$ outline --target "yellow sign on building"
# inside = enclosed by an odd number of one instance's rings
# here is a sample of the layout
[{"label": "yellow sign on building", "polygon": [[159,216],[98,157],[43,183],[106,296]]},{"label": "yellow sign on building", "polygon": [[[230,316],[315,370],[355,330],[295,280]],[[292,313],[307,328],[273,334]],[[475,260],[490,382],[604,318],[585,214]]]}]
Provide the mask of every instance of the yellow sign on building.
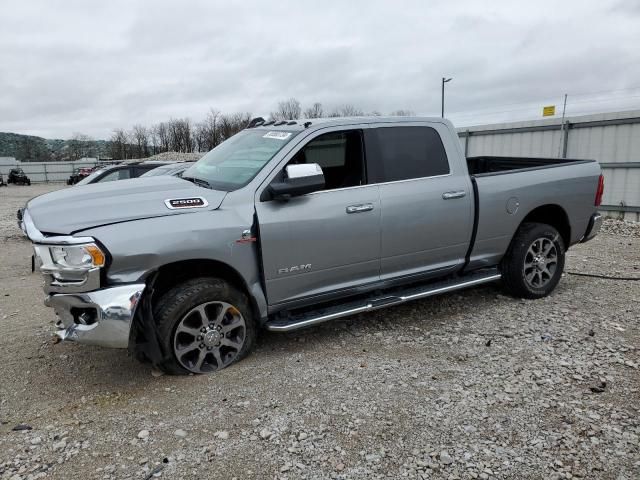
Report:
[{"label": "yellow sign on building", "polygon": [[550,105],[552,106],[544,106],[543,109],[543,115],[544,117],[549,116],[554,116],[555,114],[555,105]]}]

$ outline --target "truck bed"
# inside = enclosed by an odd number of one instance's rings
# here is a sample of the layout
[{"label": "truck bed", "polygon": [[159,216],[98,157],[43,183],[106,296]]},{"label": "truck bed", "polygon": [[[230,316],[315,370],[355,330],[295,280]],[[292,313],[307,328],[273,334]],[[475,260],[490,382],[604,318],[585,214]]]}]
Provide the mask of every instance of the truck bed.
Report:
[{"label": "truck bed", "polygon": [[506,174],[515,171],[532,170],[544,168],[548,168],[580,163],[593,162],[593,160],[555,158],[547,157],[543,158],[529,157],[512,157],[490,156],[474,156],[466,159],[470,176],[482,176]]},{"label": "truck bed", "polygon": [[[548,158],[492,157],[485,156],[467,158],[476,201],[476,221],[477,229],[469,259],[471,267],[481,267],[493,265],[500,261],[518,227],[526,215],[540,205],[545,205],[558,208],[570,223],[570,238],[566,240],[565,248],[579,241],[585,232],[591,215],[595,209],[594,204],[598,181],[601,171],[597,162],[593,160],[579,160]],[[544,221],[544,214],[538,221]]]}]

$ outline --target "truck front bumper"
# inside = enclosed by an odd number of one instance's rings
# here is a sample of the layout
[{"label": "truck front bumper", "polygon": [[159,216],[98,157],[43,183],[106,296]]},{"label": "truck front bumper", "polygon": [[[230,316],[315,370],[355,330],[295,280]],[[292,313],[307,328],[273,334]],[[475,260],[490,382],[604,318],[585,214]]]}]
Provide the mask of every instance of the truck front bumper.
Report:
[{"label": "truck front bumper", "polygon": [[581,243],[587,242],[593,238],[597,235],[601,227],[603,220],[602,215],[598,213],[594,213],[591,217],[586,231],[582,239],[581,238]]},{"label": "truck front bumper", "polygon": [[129,341],[129,336],[136,309],[146,285],[142,284],[129,284],[82,293],[57,293],[49,295],[45,300],[45,305],[54,308],[59,320],[57,324],[59,330],[55,333],[63,340],[69,340],[84,344],[104,346],[114,348],[127,348]]}]

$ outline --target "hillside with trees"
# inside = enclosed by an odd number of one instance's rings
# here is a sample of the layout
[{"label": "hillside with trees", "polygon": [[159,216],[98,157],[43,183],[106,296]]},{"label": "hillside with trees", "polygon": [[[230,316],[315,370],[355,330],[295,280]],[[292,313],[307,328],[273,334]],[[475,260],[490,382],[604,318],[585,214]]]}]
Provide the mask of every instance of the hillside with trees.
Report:
[{"label": "hillside with trees", "polygon": [[[174,118],[149,126],[137,124],[130,129],[115,128],[109,140],[96,140],[82,133],[76,133],[68,140],[56,139],[52,140],[34,136],[0,132],[0,157],[5,156],[14,157],[21,161],[62,161],[75,160],[85,157],[119,160],[145,158],[165,152],[174,152],[187,153],[208,151],[247,126],[252,117],[249,112],[227,114],[212,108],[203,120],[195,123],[188,118]],[[270,120],[285,120],[310,119],[324,117],[364,116],[365,112],[350,103],[326,111],[321,103],[316,102],[305,108],[294,98],[278,102],[276,109],[270,113]],[[415,114],[408,110],[398,110],[390,114],[397,116],[410,116]],[[379,112],[373,111],[365,115],[381,115]]]},{"label": "hillside with trees", "polygon": [[74,135],[70,140],[54,139],[46,139],[41,137],[4,132],[0,132],[0,157],[13,157],[21,161],[51,161],[76,160],[84,157],[105,158],[110,156],[110,142],[102,140],[95,140],[85,135],[80,134]]}]

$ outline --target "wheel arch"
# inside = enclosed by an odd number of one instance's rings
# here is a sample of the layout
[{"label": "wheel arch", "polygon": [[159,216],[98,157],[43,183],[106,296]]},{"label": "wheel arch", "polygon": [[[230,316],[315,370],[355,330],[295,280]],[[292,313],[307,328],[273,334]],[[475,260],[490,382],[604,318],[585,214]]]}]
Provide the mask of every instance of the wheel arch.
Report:
[{"label": "wheel arch", "polygon": [[[159,298],[171,288],[176,285],[185,281],[201,277],[213,277],[222,279],[227,281],[244,293],[248,298],[254,314],[256,321],[260,322],[261,316],[260,309],[254,295],[241,274],[233,267],[223,262],[211,259],[202,258],[200,259],[187,259],[165,264],[157,268],[154,272],[153,284],[154,298]],[[149,274],[147,278],[152,277]]]},{"label": "wheel arch", "polygon": [[567,214],[564,208],[556,204],[544,204],[546,205],[539,206],[530,211],[523,219],[514,233],[514,239],[523,224],[532,222],[543,223],[554,227],[560,234],[565,245],[565,249],[568,249],[571,243],[571,225]]}]

